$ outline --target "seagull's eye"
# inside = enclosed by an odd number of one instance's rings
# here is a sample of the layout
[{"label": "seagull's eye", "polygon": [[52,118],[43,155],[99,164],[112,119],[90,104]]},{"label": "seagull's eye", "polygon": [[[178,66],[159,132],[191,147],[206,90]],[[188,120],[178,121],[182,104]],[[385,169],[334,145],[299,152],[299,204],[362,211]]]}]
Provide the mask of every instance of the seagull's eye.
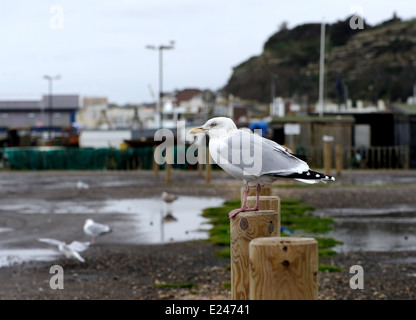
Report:
[{"label": "seagull's eye", "polygon": [[211,124],[211,127],[214,127],[218,124],[214,122],[214,123]]}]

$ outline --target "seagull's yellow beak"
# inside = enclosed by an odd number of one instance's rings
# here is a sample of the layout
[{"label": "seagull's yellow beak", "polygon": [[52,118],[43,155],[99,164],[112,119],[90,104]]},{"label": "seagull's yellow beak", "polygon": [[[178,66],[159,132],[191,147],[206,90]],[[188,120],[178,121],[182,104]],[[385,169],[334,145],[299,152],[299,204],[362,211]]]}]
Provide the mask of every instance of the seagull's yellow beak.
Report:
[{"label": "seagull's yellow beak", "polygon": [[195,127],[197,128],[192,128],[189,132],[189,134],[193,134],[202,133],[207,130],[205,129],[204,129],[201,127]]}]

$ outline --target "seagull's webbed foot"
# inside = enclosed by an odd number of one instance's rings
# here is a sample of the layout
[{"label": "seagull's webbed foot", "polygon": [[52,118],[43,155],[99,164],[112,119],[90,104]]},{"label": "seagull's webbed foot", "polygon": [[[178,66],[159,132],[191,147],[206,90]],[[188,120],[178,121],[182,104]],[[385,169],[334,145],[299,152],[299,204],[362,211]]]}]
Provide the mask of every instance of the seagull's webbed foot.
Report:
[{"label": "seagull's webbed foot", "polygon": [[252,211],[258,211],[259,207],[257,205],[256,207],[250,208],[243,208],[245,209],[241,208],[235,209],[229,212],[228,217],[230,219],[234,218],[235,216],[241,212]]},{"label": "seagull's webbed foot", "polygon": [[235,209],[229,212],[228,217],[230,219],[231,219],[241,212],[245,211],[247,211],[242,208],[237,208],[239,209]]}]

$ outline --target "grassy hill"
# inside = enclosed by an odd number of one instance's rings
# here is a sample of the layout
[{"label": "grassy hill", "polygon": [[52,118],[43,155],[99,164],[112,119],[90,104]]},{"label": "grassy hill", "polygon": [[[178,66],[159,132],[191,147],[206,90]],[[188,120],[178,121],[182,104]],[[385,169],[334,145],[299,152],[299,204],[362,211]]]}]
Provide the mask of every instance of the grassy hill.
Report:
[{"label": "grassy hill", "polygon": [[[348,91],[348,97],[352,99],[361,99],[373,101],[384,98],[388,101],[405,101],[408,96],[412,95],[413,85],[416,81],[416,19],[403,21],[396,17],[375,26],[365,24],[363,29],[350,29],[350,17],[332,24],[326,24],[325,83],[326,97],[335,100],[344,98],[344,93]],[[234,68],[231,77],[223,89],[227,93],[249,100],[253,100],[266,103],[271,101],[271,90],[272,78],[276,73],[278,77],[275,89],[276,96],[291,97],[307,97],[309,101],[316,101],[318,97],[320,42],[321,23],[308,23],[290,29],[283,27],[266,41],[261,55],[252,57]],[[337,80],[340,85],[337,89]]]}]

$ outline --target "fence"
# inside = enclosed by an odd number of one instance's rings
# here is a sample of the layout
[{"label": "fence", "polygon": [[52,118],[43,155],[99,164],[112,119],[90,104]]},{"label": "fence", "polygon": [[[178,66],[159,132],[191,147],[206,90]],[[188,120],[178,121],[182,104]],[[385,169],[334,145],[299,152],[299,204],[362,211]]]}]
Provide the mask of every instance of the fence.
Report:
[{"label": "fence", "polygon": [[[59,147],[50,149],[26,148],[8,148],[0,149],[0,161],[3,166],[11,169],[30,170],[114,170],[151,169],[154,161],[154,149],[150,147],[120,149],[104,148],[95,149],[91,148],[70,148]],[[387,147],[342,147],[341,154],[342,169],[350,168],[375,169],[383,168],[392,169],[409,169],[409,146],[389,146]],[[324,167],[323,147],[296,147],[295,152],[305,156],[310,167]],[[172,164],[172,169],[197,169],[198,165],[190,165],[185,159],[185,163],[181,164],[176,163]],[[336,159],[335,145],[331,143],[331,162],[334,166]],[[176,160],[178,152],[186,152],[188,145],[183,151],[174,146],[173,156]],[[160,165],[161,169],[165,169],[165,165]]]},{"label": "fence", "polygon": [[[343,146],[341,149],[341,157],[342,169],[409,169],[409,146],[393,146],[371,147],[365,147]],[[301,147],[297,147],[296,152],[306,156],[309,167],[324,167],[323,147],[311,147],[305,148]],[[331,163],[335,165],[336,159],[335,144],[331,144]]]},{"label": "fence", "polygon": [[3,166],[10,169],[25,170],[124,170],[141,168],[142,169],[151,169],[153,162],[153,148],[145,148],[135,149],[131,148],[122,150],[118,149],[102,148],[97,149],[89,148],[51,148],[47,149],[27,148],[6,148],[1,150]]}]

